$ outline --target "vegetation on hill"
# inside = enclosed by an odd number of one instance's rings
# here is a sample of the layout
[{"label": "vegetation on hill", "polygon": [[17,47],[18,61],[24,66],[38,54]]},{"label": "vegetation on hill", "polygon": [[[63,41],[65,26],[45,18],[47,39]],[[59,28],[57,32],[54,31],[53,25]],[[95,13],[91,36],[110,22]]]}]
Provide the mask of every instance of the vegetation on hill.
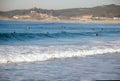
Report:
[{"label": "vegetation on hill", "polygon": [[33,10],[37,12],[37,13],[41,13],[50,14],[57,17],[66,17],[67,18],[72,17],[79,16],[87,14],[90,14],[94,16],[95,17],[120,17],[120,6],[118,5],[110,4],[112,5],[107,5],[99,6],[91,8],[76,8],[68,9],[54,10],[40,9],[41,8],[27,9],[19,10],[5,11],[0,11],[0,16],[8,17],[11,18],[16,15],[24,15],[28,14]]}]

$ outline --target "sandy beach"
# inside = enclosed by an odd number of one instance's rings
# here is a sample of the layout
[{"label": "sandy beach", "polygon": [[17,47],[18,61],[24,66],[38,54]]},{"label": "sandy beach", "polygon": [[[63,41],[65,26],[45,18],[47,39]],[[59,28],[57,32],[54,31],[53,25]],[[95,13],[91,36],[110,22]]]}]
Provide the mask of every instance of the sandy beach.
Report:
[{"label": "sandy beach", "polygon": [[63,20],[65,19],[59,20],[52,20],[54,19],[43,20],[29,19],[13,19],[9,18],[5,17],[7,18],[3,17],[0,17],[0,20],[4,20],[15,21],[26,21],[39,22],[57,22],[70,23],[120,23],[120,19],[114,20],[115,19],[103,20],[90,20],[92,19],[86,20]]}]

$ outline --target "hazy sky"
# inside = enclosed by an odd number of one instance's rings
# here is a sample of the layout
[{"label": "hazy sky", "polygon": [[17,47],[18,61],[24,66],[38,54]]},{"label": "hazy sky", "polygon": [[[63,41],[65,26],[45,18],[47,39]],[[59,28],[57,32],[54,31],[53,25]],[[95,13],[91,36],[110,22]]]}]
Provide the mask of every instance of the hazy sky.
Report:
[{"label": "hazy sky", "polygon": [[34,4],[37,8],[50,9],[60,9],[71,8],[75,8],[92,7],[100,5],[116,4],[120,5],[120,0],[0,0],[0,11],[3,11],[17,9],[28,9],[33,7]]}]

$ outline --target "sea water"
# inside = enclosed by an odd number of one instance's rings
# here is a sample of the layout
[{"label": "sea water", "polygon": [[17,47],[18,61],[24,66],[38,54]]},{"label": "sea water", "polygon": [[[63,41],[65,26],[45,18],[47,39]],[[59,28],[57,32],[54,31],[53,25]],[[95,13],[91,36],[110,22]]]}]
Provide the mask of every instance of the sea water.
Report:
[{"label": "sea water", "polygon": [[52,22],[48,22],[16,21],[0,21],[0,81],[81,81],[102,80],[116,80],[120,79],[120,28],[120,24],[116,24],[96,23],[72,23]]}]

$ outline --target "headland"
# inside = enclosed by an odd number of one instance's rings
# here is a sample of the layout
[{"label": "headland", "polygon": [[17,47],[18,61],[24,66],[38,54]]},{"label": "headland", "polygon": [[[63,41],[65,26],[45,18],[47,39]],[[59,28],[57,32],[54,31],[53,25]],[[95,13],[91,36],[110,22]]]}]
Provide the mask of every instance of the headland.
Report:
[{"label": "headland", "polygon": [[47,22],[74,22],[91,23],[120,23],[120,5],[116,5],[112,4],[110,5],[106,5],[98,6],[90,8],[74,8],[70,9],[54,10],[50,10],[38,8],[34,7],[34,8],[20,10],[4,11],[0,11],[0,20],[6,20],[23,21],[30,21]]}]

